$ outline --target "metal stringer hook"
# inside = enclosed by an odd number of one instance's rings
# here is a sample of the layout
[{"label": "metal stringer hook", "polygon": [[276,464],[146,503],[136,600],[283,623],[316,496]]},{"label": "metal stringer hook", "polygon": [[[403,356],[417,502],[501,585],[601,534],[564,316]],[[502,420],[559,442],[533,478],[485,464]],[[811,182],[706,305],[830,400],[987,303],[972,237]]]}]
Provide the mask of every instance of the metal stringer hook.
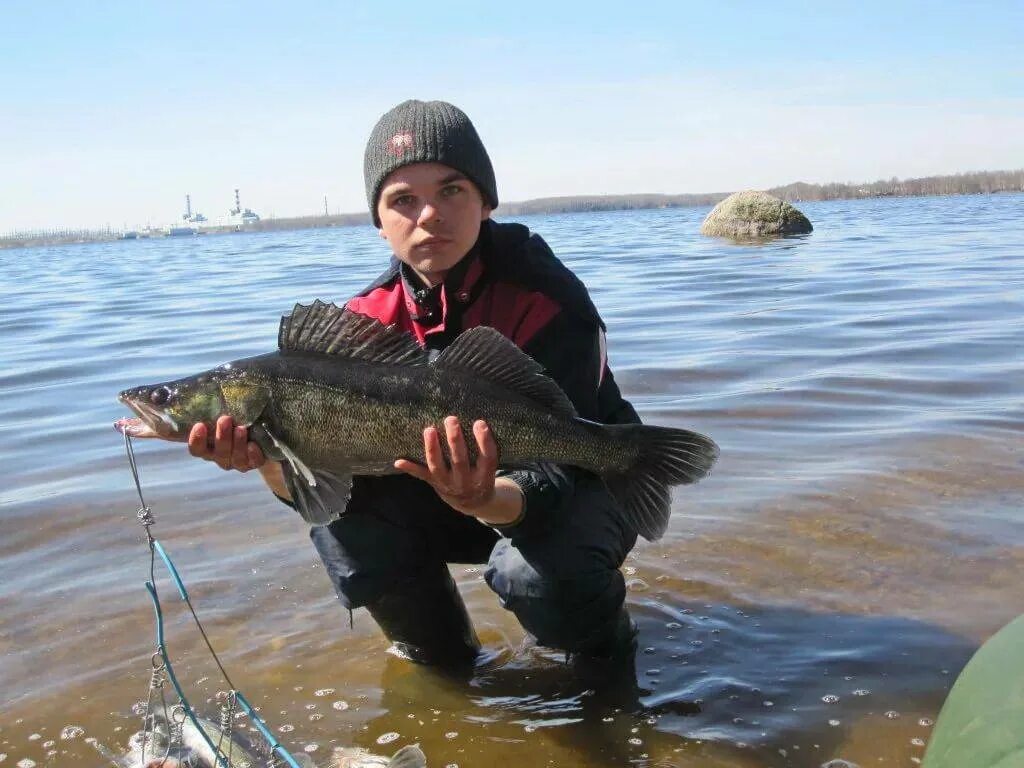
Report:
[{"label": "metal stringer hook", "polygon": [[149,527],[155,524],[155,518],[150,508],[144,501],[138,469],[131,438],[127,431],[123,431],[123,435],[126,452],[134,482],[140,502],[140,506],[136,513],[138,521],[145,527],[150,546],[152,547],[153,542],[153,538]]},{"label": "metal stringer hook", "polygon": [[216,694],[216,699],[219,704],[219,723],[220,733],[217,748],[222,751],[222,744],[227,742],[227,755],[228,765],[231,764],[233,742],[232,741],[232,720],[237,700],[236,691],[230,690],[226,692],[221,691]]},{"label": "metal stringer hook", "polygon": [[[166,669],[161,651],[159,649],[151,656],[151,675],[143,723],[142,764],[146,764],[146,750],[153,742],[154,727],[155,721],[153,714],[155,699],[159,699],[159,703],[162,708],[165,718],[167,713],[167,705],[164,684],[166,680]],[[170,745],[161,758],[166,759]]]}]

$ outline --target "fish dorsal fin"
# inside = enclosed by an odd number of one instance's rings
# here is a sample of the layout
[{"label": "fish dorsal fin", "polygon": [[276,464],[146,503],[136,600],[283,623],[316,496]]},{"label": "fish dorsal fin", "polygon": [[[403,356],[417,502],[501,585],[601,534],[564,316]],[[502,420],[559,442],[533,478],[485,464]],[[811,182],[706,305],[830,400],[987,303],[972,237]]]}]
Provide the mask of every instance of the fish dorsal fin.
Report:
[{"label": "fish dorsal fin", "polygon": [[558,415],[575,416],[576,412],[574,406],[555,381],[543,373],[543,367],[516,346],[496,329],[485,326],[478,326],[462,333],[434,360],[434,365],[462,370],[493,383],[499,384],[552,410]]},{"label": "fish dorsal fin", "polygon": [[279,349],[283,352],[309,352],[379,363],[393,363],[409,365],[426,364],[428,360],[427,354],[412,336],[391,325],[385,325],[376,319],[330,304],[317,300],[311,305],[296,304],[292,312],[282,317],[279,330]]}]

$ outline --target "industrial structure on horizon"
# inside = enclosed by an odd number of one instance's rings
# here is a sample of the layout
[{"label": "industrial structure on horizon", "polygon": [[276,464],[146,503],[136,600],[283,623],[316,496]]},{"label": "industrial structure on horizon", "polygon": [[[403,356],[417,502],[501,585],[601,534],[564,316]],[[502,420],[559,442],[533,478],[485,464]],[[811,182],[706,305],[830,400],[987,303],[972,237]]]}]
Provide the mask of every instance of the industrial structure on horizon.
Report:
[{"label": "industrial structure on horizon", "polygon": [[135,231],[124,232],[123,238],[129,239],[162,234],[168,236],[190,236],[209,231],[241,231],[247,226],[260,221],[260,216],[251,209],[241,206],[239,188],[234,188],[234,207],[225,215],[212,222],[200,211],[193,211],[190,193],[186,195],[186,208],[181,217],[181,221],[156,230],[148,229],[143,232]]}]

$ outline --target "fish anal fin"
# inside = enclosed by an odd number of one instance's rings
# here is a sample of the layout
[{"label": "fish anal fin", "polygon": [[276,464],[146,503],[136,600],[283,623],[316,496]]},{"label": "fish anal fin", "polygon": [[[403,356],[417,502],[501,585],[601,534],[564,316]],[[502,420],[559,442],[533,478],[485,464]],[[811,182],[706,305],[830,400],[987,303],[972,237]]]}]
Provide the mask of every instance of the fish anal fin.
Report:
[{"label": "fish anal fin", "polygon": [[523,396],[551,410],[559,416],[576,417],[575,407],[555,381],[543,373],[544,368],[497,330],[486,326],[478,326],[463,332],[432,363],[440,368],[457,369],[502,386]]},{"label": "fish anal fin", "polygon": [[427,354],[414,337],[392,325],[385,325],[378,320],[317,299],[312,305],[296,304],[291,313],[282,317],[279,329],[279,349],[283,352],[302,352],[323,354],[368,362],[413,365],[427,363]]}]

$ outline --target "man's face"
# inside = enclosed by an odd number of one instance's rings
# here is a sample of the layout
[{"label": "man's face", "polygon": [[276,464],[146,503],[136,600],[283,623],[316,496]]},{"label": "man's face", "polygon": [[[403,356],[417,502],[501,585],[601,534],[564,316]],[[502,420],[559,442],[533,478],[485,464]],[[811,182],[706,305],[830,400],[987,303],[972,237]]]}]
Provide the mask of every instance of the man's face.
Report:
[{"label": "man's face", "polygon": [[446,273],[468,253],[478,238],[481,222],[489,217],[491,211],[474,183],[458,171],[438,163],[418,163],[399,168],[387,176],[383,184],[377,207],[381,236],[389,242],[396,257],[409,266],[430,286],[442,281]]}]

